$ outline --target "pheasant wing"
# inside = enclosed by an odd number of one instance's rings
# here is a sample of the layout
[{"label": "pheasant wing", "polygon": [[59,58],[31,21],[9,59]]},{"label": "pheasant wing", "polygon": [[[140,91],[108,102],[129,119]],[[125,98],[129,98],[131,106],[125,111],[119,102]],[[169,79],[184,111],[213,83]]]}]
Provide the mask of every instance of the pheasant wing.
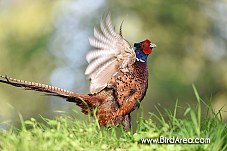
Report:
[{"label": "pheasant wing", "polygon": [[93,93],[97,93],[99,92],[107,86],[110,82],[113,75],[120,71],[123,72],[128,72],[130,67],[135,61],[136,57],[135,58],[135,53],[133,49],[129,43],[123,38],[121,34],[116,33],[110,19],[110,15],[107,15],[106,19],[101,21],[100,25],[101,27],[101,32],[94,28],[94,37],[93,37],[89,39],[90,43],[90,45],[94,47],[95,49],[91,51],[87,54],[86,58],[89,64],[85,72],[85,74],[89,77],[91,81],[90,86],[90,92]]}]

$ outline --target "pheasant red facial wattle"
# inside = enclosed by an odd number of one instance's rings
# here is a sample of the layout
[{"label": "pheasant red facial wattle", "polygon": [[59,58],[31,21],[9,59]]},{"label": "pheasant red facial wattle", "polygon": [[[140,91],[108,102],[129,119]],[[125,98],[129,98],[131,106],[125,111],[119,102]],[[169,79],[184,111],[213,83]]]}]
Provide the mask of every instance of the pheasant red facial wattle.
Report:
[{"label": "pheasant red facial wattle", "polygon": [[[119,33],[116,32],[111,22],[110,15],[107,15],[106,19],[101,21],[101,31],[94,29],[94,37],[89,38],[90,44],[93,48],[93,50],[88,52],[86,57],[88,64],[85,74],[90,80],[90,90],[91,94],[80,94],[52,86],[38,83],[19,80],[0,75],[0,83],[8,84],[17,87],[21,87],[27,90],[33,90],[47,93],[50,95],[61,97],[67,101],[72,102],[80,107],[83,113],[92,115],[96,114],[99,120],[99,125],[104,126],[111,124],[116,125],[123,124],[125,130],[129,130],[131,127],[131,112],[135,110],[139,105],[138,101],[142,101],[146,93],[148,86],[148,74],[147,59],[148,55],[152,53],[152,49],[157,46],[148,40],[145,40],[139,43],[135,43],[133,48],[122,36],[122,28]],[[98,111],[94,112],[95,108]]]},{"label": "pheasant red facial wattle", "polygon": [[143,52],[144,52],[144,54],[148,55],[152,53],[152,49],[158,46],[156,46],[156,45],[150,42],[150,40],[143,40],[145,41],[141,42],[140,47],[141,47]]},{"label": "pheasant red facial wattle", "polygon": [[140,45],[142,49],[143,52],[148,55],[149,53],[150,55],[152,51],[152,47],[151,49],[150,46],[151,42],[148,40],[144,40],[146,41],[143,41]]}]

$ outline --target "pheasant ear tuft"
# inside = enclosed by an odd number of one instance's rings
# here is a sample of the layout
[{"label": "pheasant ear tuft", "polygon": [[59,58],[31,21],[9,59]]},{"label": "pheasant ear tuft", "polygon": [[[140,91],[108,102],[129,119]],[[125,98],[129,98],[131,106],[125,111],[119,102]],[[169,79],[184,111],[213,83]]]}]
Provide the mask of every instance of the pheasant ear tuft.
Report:
[{"label": "pheasant ear tuft", "polygon": [[140,46],[140,43],[134,43],[134,47],[136,47]]}]

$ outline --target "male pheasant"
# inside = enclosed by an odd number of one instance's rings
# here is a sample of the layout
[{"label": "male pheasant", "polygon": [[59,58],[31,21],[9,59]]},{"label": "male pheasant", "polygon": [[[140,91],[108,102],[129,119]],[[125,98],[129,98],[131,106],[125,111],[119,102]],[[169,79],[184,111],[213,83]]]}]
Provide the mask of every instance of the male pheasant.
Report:
[{"label": "male pheasant", "polygon": [[110,19],[110,15],[106,16],[105,20],[101,20],[100,27],[101,25],[101,32],[94,28],[94,37],[89,39],[90,45],[95,48],[87,54],[86,58],[89,64],[85,72],[88,76],[90,80],[90,90],[91,94],[80,94],[55,87],[47,85],[15,79],[5,76],[0,75],[0,82],[12,85],[18,87],[22,87],[28,90],[34,90],[44,92],[48,94],[65,98],[67,101],[76,103],[81,108],[83,113],[92,115],[94,113],[94,109],[97,108],[96,114],[99,120],[99,125],[104,126],[111,124],[116,125],[123,124],[125,131],[131,128],[131,119],[130,114],[138,105],[139,101],[142,101],[146,93],[148,85],[148,78],[147,59],[148,55],[152,53],[152,49],[157,46],[148,40],[137,43],[135,43],[133,48],[123,37],[120,29],[120,33],[116,33]]}]

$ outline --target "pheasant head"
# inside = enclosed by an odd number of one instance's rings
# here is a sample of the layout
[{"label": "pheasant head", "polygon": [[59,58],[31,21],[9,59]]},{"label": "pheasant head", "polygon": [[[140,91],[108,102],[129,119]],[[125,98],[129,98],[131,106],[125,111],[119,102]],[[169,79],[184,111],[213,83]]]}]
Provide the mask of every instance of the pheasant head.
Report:
[{"label": "pheasant head", "polygon": [[136,57],[137,60],[143,62],[147,62],[147,56],[152,53],[152,49],[158,46],[156,46],[156,45],[150,42],[150,40],[145,40],[143,41],[138,43],[134,43],[134,47],[137,49],[135,49]]}]

